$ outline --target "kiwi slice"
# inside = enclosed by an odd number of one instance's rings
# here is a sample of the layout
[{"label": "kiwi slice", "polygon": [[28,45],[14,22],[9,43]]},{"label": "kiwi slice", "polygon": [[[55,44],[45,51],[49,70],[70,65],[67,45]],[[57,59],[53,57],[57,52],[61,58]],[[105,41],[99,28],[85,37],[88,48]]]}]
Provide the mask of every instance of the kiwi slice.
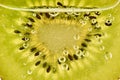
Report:
[{"label": "kiwi slice", "polygon": [[[69,12],[59,12],[55,11],[51,12],[27,11],[16,11],[9,9],[0,7],[0,18],[1,16],[0,23],[1,24],[0,31],[0,37],[1,35],[0,42],[1,47],[0,50],[0,80],[120,80],[120,63],[119,59],[120,53],[119,55],[120,50],[119,49],[120,45],[119,42],[120,38],[119,25],[120,27],[119,21],[120,5],[115,6],[117,7],[107,10],[103,11]],[[74,9],[72,8],[89,9],[98,9],[102,7],[107,7],[100,4],[99,6],[97,3],[102,1],[102,0],[94,2],[93,0],[86,1],[78,0],[43,0],[37,1],[26,0],[28,1],[21,0],[17,4],[14,0],[10,2],[6,1],[0,3],[9,6],[19,8],[24,7],[27,9],[45,9],[60,8],[64,9],[69,8]],[[109,1],[107,6],[112,5],[116,1]]]}]

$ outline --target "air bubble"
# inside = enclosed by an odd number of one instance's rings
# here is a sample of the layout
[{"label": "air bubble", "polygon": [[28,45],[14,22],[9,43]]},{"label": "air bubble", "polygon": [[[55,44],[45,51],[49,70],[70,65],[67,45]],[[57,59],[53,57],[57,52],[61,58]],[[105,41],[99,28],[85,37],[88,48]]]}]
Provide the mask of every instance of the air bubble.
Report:
[{"label": "air bubble", "polygon": [[59,13],[57,12],[52,12],[54,13],[49,13],[50,16],[55,17],[59,15]]},{"label": "air bubble", "polygon": [[93,30],[92,27],[89,27],[88,30],[90,32]]},{"label": "air bubble", "polygon": [[105,58],[106,60],[110,60],[112,57],[112,53],[110,52],[106,52],[105,54]]},{"label": "air bubble", "polygon": [[112,20],[107,19],[105,22],[106,27],[107,26],[111,26],[112,24]]},{"label": "air bubble", "polygon": [[72,12],[67,12],[68,15],[72,15],[74,13]]},{"label": "air bubble", "polygon": [[32,22],[29,21],[27,24],[32,25]]},{"label": "air bubble", "polygon": [[28,69],[27,74],[31,75],[33,73],[31,72],[33,71],[29,70]]},{"label": "air bubble", "polygon": [[82,13],[78,12],[74,12],[73,14],[76,15],[80,15]]},{"label": "air bubble", "polygon": [[79,21],[82,25],[83,26],[87,24],[86,21],[83,20],[79,20]]},{"label": "air bubble", "polygon": [[95,29],[101,29],[101,28],[100,24],[96,24],[95,27]]},{"label": "air bubble", "polygon": [[24,48],[28,48],[26,47],[30,46],[26,43],[24,43],[23,46]]},{"label": "air bubble", "polygon": [[86,16],[85,15],[84,20],[89,20],[89,18],[90,17]]},{"label": "air bubble", "polygon": [[102,51],[106,49],[105,48],[104,46],[100,46],[100,50]]},{"label": "air bubble", "polygon": [[34,34],[37,32],[35,30],[31,30],[31,33]]},{"label": "air bubble", "polygon": [[79,46],[77,45],[75,45],[73,46],[74,50],[78,50],[79,48]]},{"label": "air bubble", "polygon": [[21,34],[19,34],[19,36],[24,36]]},{"label": "air bubble", "polygon": [[87,51],[86,50],[85,55],[83,53],[84,56],[88,57],[90,53]]},{"label": "air bubble", "polygon": [[77,34],[73,36],[74,38],[74,40],[79,40],[80,39],[80,35],[78,34]]},{"label": "air bubble", "polygon": [[36,17],[36,13],[33,13],[33,16]]},{"label": "air bubble", "polygon": [[26,78],[25,74],[22,74],[21,77],[25,79]]},{"label": "air bubble", "polygon": [[62,64],[62,69],[65,70],[69,70],[69,68],[68,64],[64,63],[66,64]]},{"label": "air bubble", "polygon": [[112,14],[108,14],[108,17],[112,17]]},{"label": "air bubble", "polygon": [[64,50],[63,53],[64,55],[68,55],[69,52],[66,50]]},{"label": "air bubble", "polygon": [[23,37],[22,40],[25,41],[29,41],[31,39],[27,37]]},{"label": "air bubble", "polygon": [[97,24],[97,20],[96,19],[92,19],[91,22],[92,26],[93,25]]},{"label": "air bubble", "polygon": [[90,14],[90,12],[85,12],[84,17],[87,16],[91,15]]},{"label": "air bubble", "polygon": [[66,60],[66,58],[65,57],[61,57],[58,59],[60,63],[64,63]]},{"label": "air bubble", "polygon": [[81,58],[85,56],[84,54],[85,53],[80,50],[78,50],[77,52],[76,50],[76,55],[80,57]]},{"label": "air bubble", "polygon": [[[102,39],[98,39],[98,41],[100,44],[104,42],[103,41]],[[96,36],[96,38],[97,38],[97,37]]]},{"label": "air bubble", "polygon": [[98,11],[95,12],[96,15],[100,15],[101,13]]}]

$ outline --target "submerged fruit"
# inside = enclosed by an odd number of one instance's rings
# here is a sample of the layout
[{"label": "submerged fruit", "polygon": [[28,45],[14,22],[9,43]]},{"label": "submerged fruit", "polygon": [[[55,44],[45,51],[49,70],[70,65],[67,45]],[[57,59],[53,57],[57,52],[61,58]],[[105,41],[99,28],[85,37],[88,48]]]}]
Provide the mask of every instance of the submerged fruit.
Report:
[{"label": "submerged fruit", "polygon": [[[3,49],[0,49],[1,55],[0,53],[1,60],[0,64],[4,64],[0,67],[0,77],[2,76],[3,80],[15,80],[13,79],[22,80],[89,80],[87,79],[94,80],[114,80],[118,79],[119,75],[120,75],[118,69],[119,71],[120,64],[118,60],[119,58],[119,47],[120,45],[116,46],[115,43],[119,42],[119,26],[118,28],[119,24],[119,19],[117,18],[118,14],[119,13],[115,13],[112,11],[118,10],[119,6],[118,7],[118,8],[112,10],[104,11],[81,12],[44,12],[46,13],[40,12],[24,12],[20,11],[18,12],[5,9],[2,13],[1,25],[2,25],[0,34],[1,38],[0,44],[3,46]],[[39,4],[38,6],[34,5],[28,8],[36,9],[43,8],[49,8],[52,6],[46,5],[42,6]],[[55,3],[57,7],[59,7],[66,8],[71,6],[63,4],[61,1],[56,1]],[[11,67],[11,69],[10,69],[6,66],[8,63]],[[116,35],[115,40],[111,37],[114,36]],[[110,71],[111,69],[109,66],[113,67],[112,71]],[[9,13],[12,13],[16,15],[12,15]],[[10,19],[11,21],[12,19],[13,23],[11,23]],[[14,75],[16,72],[16,78]],[[92,7],[86,7],[89,8],[94,8]],[[5,20],[7,22],[2,22]],[[13,74],[10,72],[13,71]],[[7,73],[8,77],[5,74]],[[118,65],[117,67],[114,65]]]}]

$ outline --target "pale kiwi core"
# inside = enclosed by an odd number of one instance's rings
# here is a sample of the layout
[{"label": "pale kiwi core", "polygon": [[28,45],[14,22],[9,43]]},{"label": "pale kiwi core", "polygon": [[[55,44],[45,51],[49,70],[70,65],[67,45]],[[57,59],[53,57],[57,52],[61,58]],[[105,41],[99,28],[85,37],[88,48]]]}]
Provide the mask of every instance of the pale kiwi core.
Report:
[{"label": "pale kiwi core", "polygon": [[80,30],[79,26],[71,24],[59,23],[56,23],[52,24],[44,24],[42,28],[41,26],[38,31],[38,37],[40,42],[44,43],[44,44],[50,51],[54,52],[58,52],[62,50],[67,47],[68,48],[73,48],[73,46],[77,44],[77,40],[79,40],[81,35],[80,34]]}]

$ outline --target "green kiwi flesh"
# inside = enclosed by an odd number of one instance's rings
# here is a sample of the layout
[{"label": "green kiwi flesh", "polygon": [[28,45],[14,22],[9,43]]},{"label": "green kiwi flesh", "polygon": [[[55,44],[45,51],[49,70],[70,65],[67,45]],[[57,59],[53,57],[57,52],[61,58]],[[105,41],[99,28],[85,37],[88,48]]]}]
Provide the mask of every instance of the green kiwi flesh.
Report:
[{"label": "green kiwi flesh", "polygon": [[[38,33],[39,39],[47,42],[46,38],[47,34],[49,34],[49,39],[51,33],[47,33],[47,28],[48,27],[52,27],[54,28],[50,28],[51,32],[55,31],[56,35],[67,40],[70,38],[63,37],[65,36],[58,34],[64,31],[65,34],[70,34],[63,30],[68,28],[63,29],[64,26],[60,26],[63,22],[66,27],[76,26],[80,27],[81,33],[84,37],[85,34],[86,36],[89,31],[88,32],[84,32],[84,28],[92,25],[88,22],[85,26],[81,28],[81,24],[79,24],[80,26],[74,23],[78,23],[76,19],[80,19],[77,17],[73,16],[69,19],[68,17],[66,21],[65,22],[66,17],[65,19],[66,14],[60,14],[57,17],[48,19],[49,16],[45,16],[45,13],[42,15],[39,14],[40,18],[32,15],[37,14],[39,13],[31,12],[26,12],[14,11],[6,9],[0,8],[0,18],[1,16],[0,23],[1,24],[0,31],[0,47],[1,45],[0,52],[0,78],[3,80],[119,80],[120,72],[120,63],[119,59],[120,53],[119,55],[120,50],[119,49],[120,45],[119,42],[120,38],[120,34],[119,29],[120,31],[119,17],[120,9],[119,11],[120,6],[120,5],[115,8],[107,11],[102,11],[100,15],[101,16],[97,16],[98,22],[102,21],[101,22],[100,24],[104,24],[105,21],[101,19],[106,19],[111,14],[114,19],[112,26],[104,26],[102,31],[105,35],[102,38],[103,43],[98,43],[92,38],[87,37],[88,40],[88,38],[93,41],[89,43],[87,41],[87,48],[86,48],[84,43],[83,46],[88,50],[89,54],[90,55],[82,59],[77,59],[76,55],[71,54],[68,56],[67,54],[67,60],[68,60],[67,64],[69,64],[69,69],[64,63],[64,57],[60,58],[62,60],[59,60],[59,57],[63,54],[61,50],[62,45],[60,45],[56,48],[59,45],[54,45],[51,39],[49,43],[50,46],[46,50],[50,49],[53,55],[48,56],[46,56],[51,58],[47,60],[45,58],[44,60],[45,55],[42,55],[42,59],[38,55],[41,53],[35,53],[42,49],[38,46],[39,42],[34,35],[35,34],[24,36],[22,35],[26,32],[30,32],[32,30],[39,31],[38,28],[39,28],[41,24],[42,26],[40,33],[43,32],[41,31],[46,31],[46,33],[44,32],[40,36]],[[28,20],[32,22],[34,24],[33,28],[29,28],[30,26],[26,28],[25,24]],[[26,42],[28,42],[28,47],[20,51],[20,47]],[[65,44],[70,46],[73,42],[75,44],[74,40],[70,42],[68,41],[64,43],[61,39],[61,44]],[[39,22],[41,21],[51,23],[52,26],[49,26]],[[52,0],[48,1],[44,1],[40,1],[41,3],[40,5],[52,2]],[[101,34],[101,31],[97,30],[93,30],[92,33],[96,33],[100,32]],[[27,40],[23,37],[30,37],[30,40],[26,41],[23,40]],[[66,66],[65,70],[61,69],[61,65]],[[57,54],[59,54],[55,60],[52,57]],[[72,2],[74,0],[70,0],[70,1],[69,5],[73,5]],[[36,5],[29,5],[28,7],[32,8]],[[54,1],[53,4],[57,4],[58,1]],[[70,37],[71,37],[72,33],[69,33],[71,34],[69,35],[64,35]],[[35,2],[27,1],[25,1],[29,3],[29,2],[33,3]],[[65,2],[61,0],[62,1],[60,2],[65,4]],[[21,0],[21,4],[25,2]],[[88,2],[90,6],[90,4],[87,0],[86,4],[86,6]],[[53,27],[56,27],[57,24],[58,29]],[[59,28],[63,31],[60,32]],[[102,49],[100,47],[105,50],[100,50],[98,49]],[[80,2],[76,0],[76,4],[78,2]],[[51,47],[52,43],[54,47]],[[50,61],[54,61],[51,64]],[[82,40],[86,39],[87,38],[83,38]],[[19,30],[20,31],[15,31],[15,30]],[[58,59],[58,62],[55,61]],[[68,31],[68,32],[72,32],[70,31],[72,30]],[[83,43],[79,43],[79,45],[81,44]],[[51,36],[53,39],[54,37]],[[47,55],[51,53],[46,54]],[[94,13],[93,11],[92,14]],[[80,13],[83,14],[85,13]],[[56,24],[55,22],[56,19]],[[74,28],[69,28],[72,29]],[[54,29],[56,30],[51,30]],[[81,35],[80,38],[81,40]],[[111,52],[110,54],[108,53]],[[112,53],[112,58],[111,56]],[[37,56],[38,58],[35,57]],[[63,64],[62,62],[63,59]]]}]

